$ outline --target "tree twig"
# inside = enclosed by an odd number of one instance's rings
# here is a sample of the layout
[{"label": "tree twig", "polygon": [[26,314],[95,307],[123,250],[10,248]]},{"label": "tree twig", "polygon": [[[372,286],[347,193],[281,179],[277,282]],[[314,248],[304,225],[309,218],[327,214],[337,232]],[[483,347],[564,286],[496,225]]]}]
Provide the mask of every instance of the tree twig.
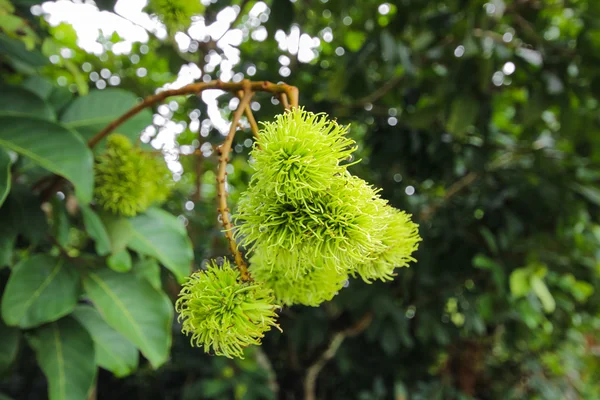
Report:
[{"label": "tree twig", "polygon": [[279,390],[279,386],[276,374],[271,362],[265,352],[263,351],[261,346],[256,346],[255,349],[256,360],[257,364],[263,368],[267,373],[268,380],[267,385],[274,395],[276,399],[278,396]]},{"label": "tree twig", "polygon": [[315,362],[307,369],[304,381],[304,390],[305,400],[316,400],[316,383],[319,374],[328,361],[334,357],[344,340],[348,337],[356,336],[362,332],[368,327],[372,320],[373,316],[371,312],[367,312],[353,325],[341,331],[334,333],[330,340],[328,345]]},{"label": "tree twig", "polygon": [[358,100],[359,101],[353,105],[358,106],[363,106],[370,103],[373,103],[378,100],[386,94],[398,84],[401,82],[402,78],[401,76],[396,76],[385,83],[380,87],[368,95]]},{"label": "tree twig", "polygon": [[[258,139],[259,135],[259,128],[255,118],[254,117],[250,104],[248,104],[245,108],[245,112],[246,118],[247,118],[250,125],[251,130],[255,139]],[[242,92],[238,92],[238,98],[242,98],[243,94]]]},{"label": "tree twig", "polygon": [[[146,97],[142,102],[132,108],[120,117],[112,122],[88,141],[88,146],[93,147],[119,126],[137,114],[144,109],[162,101],[169,97],[190,94],[198,94],[205,90],[212,89],[219,89],[234,93],[244,89],[245,82],[250,81],[234,82],[224,82],[216,80],[214,81],[193,83],[178,89],[165,90],[154,95]],[[298,103],[298,91],[295,87],[285,84],[276,84],[266,81],[249,82],[251,92],[268,92],[274,94],[284,94],[290,98],[290,102],[293,107],[297,107]]]},{"label": "tree twig", "polygon": [[479,178],[479,174],[475,172],[470,172],[464,176],[460,179],[452,184],[448,189],[444,197],[441,201],[436,204],[432,204],[427,207],[420,213],[420,217],[421,221],[426,221],[430,219],[437,211],[441,206],[461,191],[473,183]]},{"label": "tree twig", "polygon": [[241,117],[254,94],[252,90],[250,81],[243,81],[245,87],[243,96],[233,116],[230,129],[228,134],[222,145],[218,149],[220,156],[217,177],[217,192],[219,208],[218,209],[228,242],[243,281],[247,281],[251,280],[246,263],[233,237],[232,226],[229,216],[229,210],[226,199],[227,195],[225,187],[227,174],[226,169],[229,158],[229,154],[238,126]]},{"label": "tree twig", "polygon": [[280,101],[285,109],[288,110],[290,109],[290,105],[288,99],[288,98],[285,93],[280,93],[279,96]]}]

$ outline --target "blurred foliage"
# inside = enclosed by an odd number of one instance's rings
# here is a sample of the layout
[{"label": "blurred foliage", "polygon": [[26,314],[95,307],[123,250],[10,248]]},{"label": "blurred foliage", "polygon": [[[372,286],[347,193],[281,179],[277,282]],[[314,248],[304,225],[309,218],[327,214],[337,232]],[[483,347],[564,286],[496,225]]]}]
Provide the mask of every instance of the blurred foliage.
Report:
[{"label": "blurred foliage", "polygon": [[[297,307],[282,310],[281,324],[285,334],[269,333],[262,347],[248,350],[246,360],[234,361],[208,356],[190,346],[176,322],[154,351],[134,343],[148,360],[122,374],[104,364],[95,377],[97,398],[260,399],[265,398],[310,399],[306,377],[315,371],[317,399],[600,399],[600,188],[600,124],[598,118],[600,90],[600,4],[595,0],[406,0],[389,3],[369,0],[311,1],[220,1],[207,5],[199,20],[209,27],[232,6],[240,15],[232,24],[242,32],[241,44],[189,31],[188,48],[178,47],[174,31],[162,36],[152,31],[148,43],[135,43],[126,55],[111,50],[124,40],[117,35],[97,38],[104,50],[99,56],[78,48],[76,31],[69,25],[50,26],[45,19],[29,13],[36,0],[0,1],[0,121],[5,123],[0,132],[0,259],[0,285],[7,294],[12,278],[28,261],[60,256],[56,242],[86,265],[105,264],[101,243],[108,235],[112,251],[123,250],[129,240],[114,234],[125,228],[116,221],[73,210],[71,191],[45,202],[40,212],[40,188],[32,186],[50,174],[7,145],[15,119],[45,118],[51,128],[88,137],[129,107],[108,107],[113,93],[100,103],[88,102],[88,111],[102,117],[102,124],[81,126],[72,105],[114,85],[143,98],[179,78],[281,80],[300,88],[300,102],[308,110],[326,112],[350,127],[363,161],[352,172],[379,185],[392,204],[413,214],[423,238],[415,265],[399,271],[395,282],[367,284],[355,279],[332,300],[319,308]],[[216,216],[215,148],[223,139],[218,120],[229,117],[229,97],[225,95],[215,104],[195,96],[172,99],[121,134],[141,135],[142,142],[161,147],[178,188],[164,208],[186,223],[197,269],[209,258],[228,254]],[[21,329],[1,325],[0,392],[15,398],[45,398],[49,369],[39,349],[49,329],[72,335],[71,348],[85,348],[88,325],[76,316],[53,321],[71,312],[76,303],[52,304],[52,315],[5,315],[3,296],[3,321]],[[133,260],[124,273],[100,268],[97,275],[125,295],[125,283],[147,278],[150,283],[131,291],[151,300],[136,302],[136,316],[160,306],[163,290],[172,298],[179,290],[172,273],[182,273],[177,248],[159,262],[171,271],[159,270],[152,251],[131,245]],[[229,173],[232,205],[248,182],[250,134],[239,132]],[[268,120],[281,111],[278,102],[263,95],[253,106],[257,120]],[[65,282],[82,280],[86,292],[98,306],[102,301],[90,277],[72,278],[81,270],[59,267]],[[104,330],[131,345],[131,337],[109,329],[119,324],[107,320]],[[332,348],[333,358],[317,371],[315,367]],[[96,1],[101,9],[112,11],[115,1]],[[173,335],[170,353],[164,342]]]}]

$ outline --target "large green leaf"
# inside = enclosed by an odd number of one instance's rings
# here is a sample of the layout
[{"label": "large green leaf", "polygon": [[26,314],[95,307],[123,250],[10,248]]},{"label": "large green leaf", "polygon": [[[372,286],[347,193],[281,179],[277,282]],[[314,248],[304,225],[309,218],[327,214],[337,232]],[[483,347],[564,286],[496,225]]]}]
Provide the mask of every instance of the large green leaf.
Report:
[{"label": "large green leaf", "polygon": [[10,327],[6,326],[0,318],[0,337],[3,340],[0,340],[0,373],[4,372],[9,365],[15,360],[18,351],[20,335],[20,331],[18,328]]},{"label": "large green leaf", "polygon": [[11,184],[11,175],[10,170],[12,163],[11,159],[8,153],[0,146],[0,205],[1,207],[8,194],[10,190]]},{"label": "large green leaf", "polygon": [[95,272],[89,272],[84,279],[84,287],[88,295],[106,322],[138,347],[155,369],[166,361],[171,344],[171,326],[173,315],[173,306],[164,292],[156,290],[149,282],[137,278],[133,273],[120,273],[107,269],[103,269]]},{"label": "large green leaf", "polygon": [[82,400],[87,399],[88,393],[94,381],[96,372],[94,343],[85,328],[72,318],[65,318],[56,322],[43,326],[27,336],[28,342],[35,352],[37,360],[48,381],[49,400]]},{"label": "large green leaf", "polygon": [[54,321],[68,314],[74,309],[77,302],[80,290],[78,275],[77,271],[63,259],[44,254],[40,254],[24,260],[17,264],[11,273],[3,295],[1,304],[2,316],[8,326],[18,326],[22,328],[31,328],[47,322]]},{"label": "large green leaf", "polygon": [[3,205],[0,209],[0,234],[4,234],[8,232],[8,238],[12,237],[14,242],[14,237],[17,233],[23,236],[34,246],[44,239],[47,234],[48,225],[45,214],[42,210],[39,198],[33,194],[31,190],[27,187],[22,185],[13,185],[8,197]]},{"label": "large green leaf", "polygon": [[51,94],[54,89],[54,85],[49,79],[36,75],[30,77],[23,81],[22,86],[27,89],[34,93],[38,96],[44,100],[49,100]]},{"label": "large green leaf", "polygon": [[29,158],[48,170],[66,178],[74,184],[78,198],[82,203],[88,203],[92,200],[93,184],[93,154],[80,137],[74,132],[58,124],[29,117],[5,116],[0,116],[0,144],[12,150]]},{"label": "large green leaf", "polygon": [[[137,98],[134,94],[121,89],[92,90],[89,95],[81,97],[72,102],[62,115],[61,120],[67,127],[77,130],[87,141],[111,122],[119,117],[137,103]],[[141,131],[152,122],[152,113],[148,110],[144,110],[139,113],[117,128],[118,132],[131,138],[136,139]]]},{"label": "large green leaf", "polygon": [[132,271],[138,278],[147,280],[156,289],[160,290],[162,286],[160,266],[156,260],[152,258],[142,258],[138,260],[133,264]]},{"label": "large green leaf", "polygon": [[137,252],[157,258],[163,265],[173,272],[177,279],[181,282],[189,275],[192,261],[193,261],[193,251],[191,242],[184,227],[176,217],[166,211],[159,209],[149,209],[145,214],[141,214],[130,220],[133,232],[128,244],[128,246]]},{"label": "large green leaf", "polygon": [[0,97],[0,115],[27,116],[32,116],[40,119],[55,120],[55,115],[53,109],[41,98],[36,94],[23,88],[14,86],[2,86],[0,89],[1,96]]},{"label": "large green leaf", "polygon": [[105,256],[111,252],[111,243],[106,228],[97,214],[87,205],[82,205],[81,208],[84,224],[88,233],[95,241],[95,248],[98,255]]},{"label": "large green leaf", "polygon": [[112,372],[118,377],[123,377],[129,375],[137,369],[139,358],[139,353],[135,346],[126,338],[107,324],[102,318],[98,311],[92,307],[84,305],[79,305],[72,315],[87,329],[95,344],[96,354],[96,361],[99,366]]},{"label": "large green leaf", "polygon": [[4,34],[0,33],[0,55],[6,56],[13,64],[13,66],[26,73],[35,73],[37,68],[47,65],[49,63],[47,58],[42,55],[39,51],[35,50],[31,51],[27,49],[23,43],[18,40],[13,39]]}]

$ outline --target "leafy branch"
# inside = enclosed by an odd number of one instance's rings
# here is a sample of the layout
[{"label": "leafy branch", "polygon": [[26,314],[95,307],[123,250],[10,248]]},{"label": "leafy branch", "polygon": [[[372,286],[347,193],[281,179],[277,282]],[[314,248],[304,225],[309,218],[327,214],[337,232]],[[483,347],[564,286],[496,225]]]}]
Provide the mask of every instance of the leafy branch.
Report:
[{"label": "leafy branch", "polygon": [[[88,141],[88,147],[93,148],[117,128],[143,110],[165,100],[170,97],[191,94],[199,94],[205,90],[218,89],[233,93],[241,98],[233,117],[230,130],[224,142],[219,148],[220,157],[217,177],[218,207],[227,240],[240,272],[242,280],[247,281],[251,280],[246,263],[233,237],[232,228],[226,200],[227,195],[225,187],[226,177],[226,167],[229,160],[229,153],[241,118],[244,113],[249,121],[254,136],[258,137],[258,126],[250,108],[250,102],[255,92],[267,92],[279,96],[286,109],[298,106],[298,88],[285,84],[276,84],[266,81],[254,81],[245,80],[238,82],[224,82],[216,80],[208,82],[193,83],[178,89],[166,90],[146,98],[141,102],[110,123]],[[63,181],[63,177],[55,176],[49,187],[41,194],[44,201],[57,191]]]}]

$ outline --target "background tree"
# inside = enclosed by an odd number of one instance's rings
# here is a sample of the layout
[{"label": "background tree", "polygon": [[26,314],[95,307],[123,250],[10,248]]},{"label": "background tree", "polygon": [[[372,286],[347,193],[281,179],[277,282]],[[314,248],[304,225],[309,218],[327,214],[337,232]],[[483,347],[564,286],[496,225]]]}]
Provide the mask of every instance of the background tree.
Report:
[{"label": "background tree", "polygon": [[[427,1],[408,0],[386,3],[371,1],[220,1],[195,8],[192,27],[164,15],[164,7],[176,1],[152,1],[145,11],[157,16],[146,43],[129,44],[118,35],[98,37],[99,54],[88,53],[77,46],[77,32],[68,24],[48,24],[47,9],[30,0],[0,1],[0,265],[1,308],[0,393],[17,398],[79,399],[88,396],[115,399],[125,398],[440,399],[495,398],[600,399],[599,243],[600,161],[599,89],[600,5],[595,0]],[[351,172],[379,185],[393,206],[411,211],[423,237],[414,266],[399,270],[394,282],[366,284],[355,279],[332,300],[317,308],[287,307],[279,318],[284,334],[272,332],[240,362],[206,355],[190,346],[173,317],[173,304],[182,278],[211,258],[229,254],[216,213],[216,147],[222,142],[231,110],[237,103],[231,96],[180,96],[139,114],[117,131],[131,139],[141,138],[141,148],[167,161],[175,188],[167,201],[131,218],[111,216],[92,206],[94,154],[84,143],[142,98],[191,80],[243,79],[285,81],[300,89],[300,104],[351,124],[350,136],[358,142],[361,162]],[[234,206],[251,173],[246,157],[252,142],[249,129],[237,135],[229,171],[230,202]],[[277,98],[263,95],[250,105],[257,120],[269,120],[282,109]],[[100,10],[114,11],[114,1],[95,1]],[[106,145],[100,142],[93,152],[102,153]]]}]

